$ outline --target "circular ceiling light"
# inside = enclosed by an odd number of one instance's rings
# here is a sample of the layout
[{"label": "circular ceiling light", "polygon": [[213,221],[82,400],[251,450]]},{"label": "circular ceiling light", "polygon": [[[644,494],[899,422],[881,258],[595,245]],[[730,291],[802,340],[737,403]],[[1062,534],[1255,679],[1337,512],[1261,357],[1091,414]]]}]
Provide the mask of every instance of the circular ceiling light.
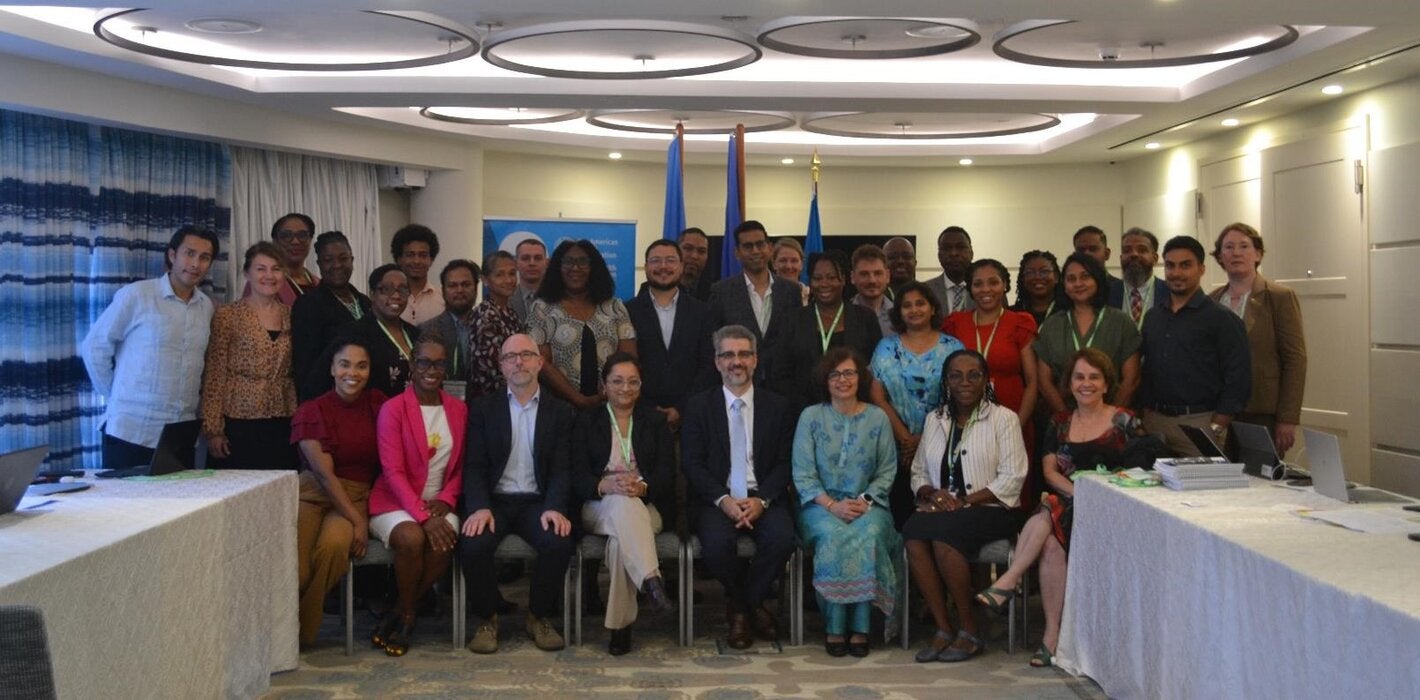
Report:
[{"label": "circular ceiling light", "polygon": [[1048,129],[1060,124],[1060,119],[1052,115],[1032,113],[928,113],[853,112],[849,113],[823,113],[806,115],[800,126],[803,130],[820,134],[853,138],[912,139],[959,139],[1003,136],[1026,133]]},{"label": "circular ceiling light", "polygon": [[780,162],[784,165],[791,165],[795,163],[795,160],[792,158],[782,158]]},{"label": "circular ceiling light", "polygon": [[318,22],[311,21],[311,16],[294,9],[269,11],[252,18],[209,17],[192,18],[175,9],[129,9],[107,13],[95,22],[92,29],[100,39],[126,50],[157,57],[193,63],[258,69],[305,71],[364,71],[412,68],[452,62],[476,55],[480,46],[472,31],[451,21],[424,12],[369,11],[334,11],[323,13]]},{"label": "circular ceiling light", "polygon": [[1340,85],[1337,84],[1325,85],[1321,90],[1322,93],[1326,95],[1336,95],[1344,93],[1344,88]]},{"label": "circular ceiling light", "polygon": [[619,160],[623,157],[622,153],[618,152],[608,152],[608,158],[614,160]]},{"label": "circular ceiling light", "polygon": [[693,135],[719,135],[733,132],[738,125],[743,125],[746,132],[762,132],[783,129],[794,125],[794,118],[785,114],[765,112],[696,110],[619,110],[594,112],[585,119],[588,123],[606,129],[643,133],[674,134],[678,123],[683,127],[683,133]]},{"label": "circular ceiling light", "polygon": [[758,39],[761,46],[786,53],[823,58],[864,59],[894,59],[938,55],[965,49],[978,43],[981,37],[976,25],[965,20],[947,19],[848,17],[795,17],[780,18],[762,26]]},{"label": "circular ceiling light", "polygon": [[1236,118],[1226,118],[1221,121],[1222,126],[1227,127],[1235,127],[1240,124],[1240,120]]},{"label": "circular ceiling light", "polygon": [[654,79],[708,74],[732,69],[753,63],[763,55],[752,39],[738,32],[713,26],[681,22],[641,20],[584,20],[533,25],[496,32],[488,37],[481,55],[489,63],[509,70],[550,77],[588,79]]},{"label": "circular ceiling light", "polygon": [[1144,145],[1144,147],[1149,150],[1156,150],[1162,147],[1159,142],[1149,142]]},{"label": "circular ceiling light", "polygon": [[429,106],[419,110],[420,115],[426,118],[447,122],[474,125],[487,125],[502,126],[552,123],[576,119],[586,115],[583,110],[545,108],[488,108],[441,106]]},{"label": "circular ceiling light", "polygon": [[969,158],[962,158],[958,161],[960,165],[965,166],[969,166],[974,163],[973,159]]},{"label": "circular ceiling light", "polygon": [[1055,20],[1029,20],[1008,26],[994,37],[993,50],[997,55],[1012,61],[1033,65],[1076,68],[1149,68],[1182,66],[1244,58],[1277,50],[1293,43],[1301,34],[1290,25],[1247,26],[1231,28],[1226,31],[1161,20],[1142,22],[1114,22]]}]

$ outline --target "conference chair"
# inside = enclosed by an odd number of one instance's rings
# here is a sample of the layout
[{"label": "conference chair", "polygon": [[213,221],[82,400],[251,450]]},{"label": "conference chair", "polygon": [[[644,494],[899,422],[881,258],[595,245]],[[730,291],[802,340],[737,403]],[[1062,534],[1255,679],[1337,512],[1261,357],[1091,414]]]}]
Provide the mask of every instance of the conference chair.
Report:
[{"label": "conference chair", "polygon": [[[578,646],[582,645],[582,626],[584,614],[583,587],[583,576],[590,575],[595,579],[601,567],[594,568],[589,573],[585,565],[589,561],[604,561],[606,556],[607,536],[588,534],[582,537],[577,547],[574,568],[573,582],[574,598],[574,633],[567,635]],[[692,600],[691,591],[691,580],[686,570],[683,555],[683,542],[675,532],[662,532],[655,537],[657,557],[662,564],[663,576],[668,568],[664,565],[674,558],[677,565],[678,590],[677,594],[679,643],[683,646],[687,644],[685,636],[685,619],[688,602]]]},{"label": "conference chair", "polygon": [[[379,539],[371,537],[368,541],[365,557],[358,559],[351,559],[347,573],[344,578],[342,610],[344,615],[346,655],[352,655],[354,648],[354,594],[353,577],[356,566],[391,566],[393,562],[393,554]],[[456,650],[463,646],[464,594],[464,578],[461,569],[456,562],[450,566],[452,578],[452,630],[451,634],[452,646]]]},{"label": "conference chair", "polygon": [[[513,559],[530,562],[537,558],[538,552],[524,540],[515,534],[509,534],[502,539],[494,553],[495,561]],[[455,632],[456,646],[462,646],[466,637],[466,616],[464,608],[464,585],[461,569],[456,560],[452,568],[458,571],[458,592],[456,596],[458,601],[455,623]],[[563,608],[564,614],[563,634],[566,639],[572,630],[573,590],[573,568],[569,565],[564,575],[564,593]]]},{"label": "conference chair", "polygon": [[[797,546],[787,562],[787,574],[781,578],[781,589],[788,588],[780,594],[781,609],[787,605],[789,609],[789,645],[794,646],[803,645],[804,591],[803,565],[804,555],[802,548]],[[698,536],[692,535],[684,541],[682,557],[682,585],[685,589],[682,593],[682,646],[689,646],[694,638],[693,594],[694,560],[702,556],[701,544]],[[747,535],[737,537],[737,555],[742,558],[754,557],[756,551],[753,539]]]},{"label": "conference chair", "polygon": [[[1013,562],[1015,543],[1013,539],[1002,539],[984,545],[975,557],[968,560],[968,564],[988,564],[991,568],[991,578],[996,578],[998,569],[1008,569]],[[1022,639],[1028,638],[1028,607],[1024,601],[1030,589],[1030,575],[1028,570],[1021,578],[1016,590],[1017,594],[1009,600],[1007,617],[1008,629],[1008,653],[1014,653],[1016,638],[1016,629],[1017,601],[1021,601]],[[901,645],[903,649],[910,649],[909,623],[910,619],[909,608],[912,591],[912,579],[910,573],[910,561],[904,546],[902,557],[903,585],[900,610],[900,628]]]}]

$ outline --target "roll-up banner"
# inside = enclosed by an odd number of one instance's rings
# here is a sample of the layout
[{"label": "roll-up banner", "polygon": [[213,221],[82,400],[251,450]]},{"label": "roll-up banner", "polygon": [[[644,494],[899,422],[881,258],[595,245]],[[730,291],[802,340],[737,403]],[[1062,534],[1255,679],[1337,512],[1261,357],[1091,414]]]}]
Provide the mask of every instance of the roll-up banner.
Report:
[{"label": "roll-up banner", "polygon": [[616,296],[627,301],[636,294],[635,269],[638,252],[636,248],[636,221],[560,219],[490,218],[484,218],[484,255],[496,250],[504,250],[516,256],[516,246],[524,240],[533,239],[541,241],[546,246],[549,257],[559,244],[566,240],[589,239],[605,259],[616,286]]}]

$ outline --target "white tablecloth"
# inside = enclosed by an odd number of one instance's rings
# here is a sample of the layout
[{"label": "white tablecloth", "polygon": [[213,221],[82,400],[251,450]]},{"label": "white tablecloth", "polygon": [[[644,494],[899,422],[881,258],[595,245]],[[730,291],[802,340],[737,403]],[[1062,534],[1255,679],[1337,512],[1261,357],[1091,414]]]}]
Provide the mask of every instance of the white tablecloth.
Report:
[{"label": "white tablecloth", "polygon": [[298,666],[297,571],[294,533],[298,498],[297,478],[293,472],[223,471],[206,478],[150,483],[96,480],[91,490],[54,496],[58,503],[24,511],[45,499],[25,498],[16,513],[0,516],[0,604],[33,604],[43,609],[60,698],[173,698],[254,697],[269,687],[269,674]]},{"label": "white tablecloth", "polygon": [[1093,678],[1109,696],[1121,698],[1420,698],[1420,544],[1400,535],[1364,534],[1297,517],[1293,509],[1394,508],[1400,506],[1348,506],[1319,496],[1254,480],[1248,489],[1179,492],[1163,488],[1121,488],[1091,477],[1077,483],[1066,600],[1057,663],[1065,670]]}]

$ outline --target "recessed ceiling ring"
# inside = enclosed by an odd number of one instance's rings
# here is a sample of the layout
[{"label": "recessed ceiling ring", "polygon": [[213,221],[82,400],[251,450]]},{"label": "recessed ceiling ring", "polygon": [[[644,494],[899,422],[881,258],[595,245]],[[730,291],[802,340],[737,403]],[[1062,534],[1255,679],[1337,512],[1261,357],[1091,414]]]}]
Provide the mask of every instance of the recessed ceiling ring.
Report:
[{"label": "recessed ceiling ring", "polygon": [[[709,74],[738,68],[758,61],[763,53],[753,39],[739,32],[709,25],[660,20],[582,20],[548,23],[498,31],[488,37],[482,50],[483,59],[494,65],[512,71],[558,78],[631,80],[680,77]],[[561,66],[553,64],[558,58],[576,62]],[[599,62],[607,66],[603,69],[587,68]],[[523,44],[522,56],[518,56],[517,44]],[[544,63],[533,62],[538,57],[548,58]],[[638,61],[642,64],[639,70],[631,68]],[[624,61],[625,69],[612,65]],[[579,51],[595,55],[574,55]],[[569,55],[553,55],[560,51]]]},{"label": "recessed ceiling ring", "polygon": [[763,47],[786,53],[824,58],[871,60],[910,58],[937,55],[963,50],[978,43],[982,38],[974,22],[956,19],[849,17],[810,17],[792,16],[771,21],[761,28],[757,40]]},{"label": "recessed ceiling ring", "polygon": [[[992,50],[1000,57],[1019,63],[1053,67],[1103,69],[1175,67],[1246,58],[1277,50],[1294,43],[1301,33],[1291,25],[1278,25],[1267,27],[1276,34],[1268,39],[1236,48],[1228,48],[1214,52],[1152,58],[1122,58],[1118,52],[1120,42],[1098,48],[1095,58],[1070,58],[1059,56],[1049,56],[1009,48],[1007,42],[1026,36],[1030,33],[1081,24],[1075,20],[1028,20],[1005,27],[994,37]],[[1134,42],[1133,48],[1148,48],[1152,46],[1163,46],[1164,42],[1146,40]]]}]

